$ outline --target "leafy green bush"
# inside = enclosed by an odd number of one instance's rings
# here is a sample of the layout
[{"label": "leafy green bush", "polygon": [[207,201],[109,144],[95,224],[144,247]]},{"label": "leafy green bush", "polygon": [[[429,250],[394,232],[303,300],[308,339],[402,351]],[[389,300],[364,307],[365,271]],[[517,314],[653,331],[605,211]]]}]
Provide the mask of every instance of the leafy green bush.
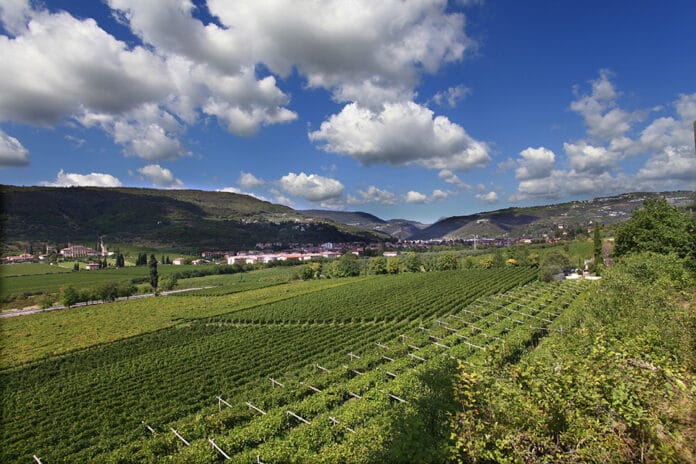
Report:
[{"label": "leafy green bush", "polygon": [[683,298],[690,298],[693,306],[694,279],[678,256],[647,253],[625,259],[607,271],[602,280],[580,299],[564,317],[565,330],[546,338],[539,347],[514,365],[502,365],[493,357],[480,368],[461,367],[455,392],[462,410],[451,419],[454,442],[452,457],[455,462],[690,462],[696,451],[689,437],[688,425],[696,410],[696,314],[684,304]]}]

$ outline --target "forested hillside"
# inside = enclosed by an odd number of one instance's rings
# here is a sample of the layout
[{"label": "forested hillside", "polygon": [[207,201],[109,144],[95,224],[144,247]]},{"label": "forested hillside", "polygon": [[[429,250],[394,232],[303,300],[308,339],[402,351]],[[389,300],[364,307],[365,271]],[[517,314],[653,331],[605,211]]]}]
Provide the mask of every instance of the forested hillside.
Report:
[{"label": "forested hillside", "polygon": [[93,243],[97,236],[105,235],[111,242],[143,244],[173,248],[202,249],[211,248],[234,249],[251,247],[258,242],[291,242],[310,243],[379,240],[379,236],[371,232],[326,220],[307,222],[303,216],[290,208],[262,201],[249,196],[223,192],[210,192],[190,190],[164,190],[121,188],[98,188],[80,187],[66,188],[1,186],[4,242],[25,240],[63,242],[84,240]]}]

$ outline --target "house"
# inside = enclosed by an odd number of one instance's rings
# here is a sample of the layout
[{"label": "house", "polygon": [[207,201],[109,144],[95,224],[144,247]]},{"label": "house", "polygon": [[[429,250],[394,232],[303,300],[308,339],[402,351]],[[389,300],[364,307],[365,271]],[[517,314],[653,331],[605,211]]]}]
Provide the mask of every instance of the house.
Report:
[{"label": "house", "polygon": [[60,250],[60,254],[65,258],[80,258],[98,256],[98,253],[94,249],[80,245],[74,245]]},{"label": "house", "polygon": [[396,251],[385,251],[384,253],[383,251],[383,256],[386,257],[397,257],[399,253]]},{"label": "house", "polygon": [[9,256],[5,258],[3,258],[2,262],[7,263],[19,263],[32,262],[34,259],[33,255],[27,253],[23,253],[23,254],[15,256]]},{"label": "house", "polygon": [[85,265],[85,269],[88,270],[97,270],[100,268],[98,263],[88,263]]},{"label": "house", "polygon": [[183,265],[185,260],[184,259],[179,257],[180,258],[175,258],[172,262],[173,265]]}]

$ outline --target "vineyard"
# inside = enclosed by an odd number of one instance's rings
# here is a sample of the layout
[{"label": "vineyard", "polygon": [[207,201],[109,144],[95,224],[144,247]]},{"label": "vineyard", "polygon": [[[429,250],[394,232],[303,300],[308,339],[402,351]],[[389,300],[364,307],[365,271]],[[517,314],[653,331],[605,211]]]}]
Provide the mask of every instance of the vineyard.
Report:
[{"label": "vineyard", "polygon": [[[459,365],[512,362],[547,333],[563,329],[554,322],[584,289],[583,283],[546,284],[535,281],[535,271],[511,267],[502,269],[439,272],[360,279],[279,299],[238,307],[234,300],[254,293],[241,291],[227,296],[222,290],[194,297],[178,297],[147,304],[201,305],[200,312],[193,307],[173,325],[58,355],[38,356],[0,372],[3,393],[1,462],[28,462],[34,454],[44,462],[217,462],[228,458],[233,462],[322,462],[393,461],[407,455],[419,461],[442,455],[447,438],[447,411],[453,408],[451,381]],[[415,449],[399,445],[401,439],[418,433],[420,442],[433,444]],[[269,292],[283,288],[270,282]],[[205,307],[212,303],[216,310],[206,312]]]}]

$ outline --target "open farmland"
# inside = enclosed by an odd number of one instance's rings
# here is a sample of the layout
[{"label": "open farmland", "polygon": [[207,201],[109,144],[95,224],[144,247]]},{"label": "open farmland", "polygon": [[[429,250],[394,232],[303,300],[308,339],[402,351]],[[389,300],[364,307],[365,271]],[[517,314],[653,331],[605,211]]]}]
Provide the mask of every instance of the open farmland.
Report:
[{"label": "open farmland", "polygon": [[[120,268],[113,268],[96,271],[85,271],[75,272],[61,267],[38,264],[28,264],[26,265],[0,265],[0,274],[2,281],[2,287],[0,287],[0,299],[4,300],[13,298],[23,295],[57,293],[66,286],[73,286],[77,288],[85,288],[92,287],[108,282],[129,283],[135,280],[145,280],[148,276],[148,266],[131,266]],[[159,266],[159,272],[162,277],[186,271],[192,271],[216,267],[212,266]]]},{"label": "open farmland", "polygon": [[[24,461],[36,453],[46,462],[69,461],[110,461],[131,446],[139,452],[125,451],[135,462],[151,461],[141,453],[168,454],[177,450],[175,441],[156,453],[157,443],[143,442],[143,420],[164,433],[174,421],[193,424],[216,403],[216,396],[253,400],[266,408],[304,399],[308,392],[298,386],[269,395],[269,376],[291,384],[313,372],[316,363],[339,371],[350,350],[366,358],[354,360],[356,372],[372,366],[378,342],[394,346],[403,334],[425,349],[422,359],[432,358],[440,347],[424,343],[442,338],[442,345],[450,346],[452,356],[464,359],[480,351],[471,347],[509,339],[507,351],[542,335],[548,320],[572,300],[579,287],[529,284],[536,276],[532,269],[509,269],[462,271],[295,283],[221,296],[175,297],[127,302],[26,317],[3,325],[3,358],[17,349],[24,354],[3,368],[2,462]],[[57,338],[55,355],[49,341],[40,351],[21,341],[69,324],[71,333]],[[111,337],[84,338],[78,350],[68,350],[67,342],[82,330],[105,334],[92,328],[114,325]],[[253,420],[246,410],[224,420],[218,428],[232,434],[243,433],[231,426]],[[411,357],[403,344],[392,358],[397,364],[383,369],[405,370]],[[258,439],[244,439],[232,449],[243,454],[261,443]],[[291,424],[284,416],[282,421],[268,438],[281,437]],[[349,371],[335,373],[337,389],[351,378]],[[373,391],[385,375],[383,371],[376,380],[367,382],[360,391]],[[345,404],[339,397],[325,404],[326,411]],[[524,296],[531,309],[508,305]],[[209,430],[194,425],[203,442]],[[19,328],[23,321],[32,328],[30,337]],[[150,324],[141,322],[139,315],[153,314]],[[447,317],[446,327],[436,321]],[[191,462],[185,453],[180,462]]]}]

